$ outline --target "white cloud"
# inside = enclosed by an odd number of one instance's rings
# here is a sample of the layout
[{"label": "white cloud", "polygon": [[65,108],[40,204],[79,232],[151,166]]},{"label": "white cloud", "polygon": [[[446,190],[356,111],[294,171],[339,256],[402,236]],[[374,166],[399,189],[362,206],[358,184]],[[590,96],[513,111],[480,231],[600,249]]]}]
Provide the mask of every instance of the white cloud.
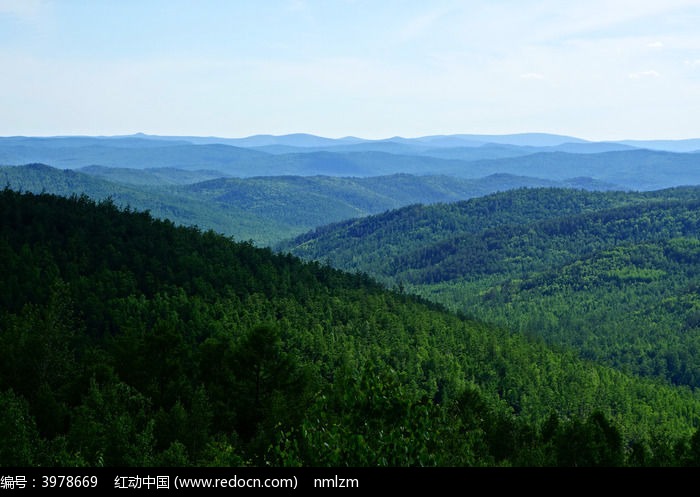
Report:
[{"label": "white cloud", "polygon": [[287,6],[287,9],[291,11],[302,11],[307,9],[308,7],[306,1],[302,0],[290,0]]},{"label": "white cloud", "polygon": [[646,71],[641,71],[629,74],[628,77],[632,79],[648,78],[649,77],[656,78],[660,76],[660,73],[654,70],[644,70]]},{"label": "white cloud", "polygon": [[0,0],[0,15],[8,15],[25,20],[37,17],[41,12],[45,4],[45,2],[41,0]]},{"label": "white cloud", "polygon": [[660,48],[664,47],[664,44],[662,42],[658,41],[654,41],[647,44],[647,47],[652,48]]},{"label": "white cloud", "polygon": [[[556,8],[552,10],[559,13],[555,15],[561,22],[550,25],[551,29],[560,30],[563,35],[571,35],[589,33],[603,29],[622,26],[627,23],[644,19],[652,20],[674,15],[686,8],[694,8],[698,6],[698,0],[666,0],[662,2],[655,0],[591,0],[587,2],[567,2],[565,7],[561,7],[561,2],[556,2]],[[596,11],[595,16],[589,14]]]},{"label": "white cloud", "polygon": [[685,60],[684,63],[686,66],[691,67],[700,67],[700,59],[695,59],[693,60]]},{"label": "white cloud", "polygon": [[528,72],[528,73],[521,74],[520,77],[521,79],[530,80],[542,80],[546,78],[543,74],[539,73],[532,72]]},{"label": "white cloud", "polygon": [[404,42],[418,38],[423,35],[431,32],[438,21],[446,15],[447,11],[446,9],[436,9],[411,18],[411,19],[402,26],[400,28],[397,34],[398,40]]}]

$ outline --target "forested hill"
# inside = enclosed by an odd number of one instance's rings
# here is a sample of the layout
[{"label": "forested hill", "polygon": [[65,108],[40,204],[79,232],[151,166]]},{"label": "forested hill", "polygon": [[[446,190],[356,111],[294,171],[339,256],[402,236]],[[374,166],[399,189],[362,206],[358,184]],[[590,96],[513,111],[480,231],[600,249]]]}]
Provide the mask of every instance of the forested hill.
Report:
[{"label": "forested hill", "polygon": [[418,176],[403,174],[365,178],[277,176],[242,178],[211,177],[216,172],[204,170],[188,171],[170,168],[135,169],[92,166],[78,170],[62,170],[42,164],[30,164],[22,166],[0,166],[0,185],[17,190],[37,193],[44,192],[66,196],[83,193],[96,200],[111,198],[117,206],[149,211],[157,218],[169,219],[178,225],[197,226],[265,246],[302,233],[317,226],[351,218],[364,216],[415,203],[429,203],[459,200],[507,189],[528,186],[574,186],[593,189],[610,189],[610,185],[587,178],[576,178],[562,182],[500,174],[477,179],[454,178],[445,176]]},{"label": "forested hill", "polygon": [[[428,272],[434,272],[439,261],[453,257],[455,253],[467,252],[473,248],[461,240],[466,237],[484,240],[488,237],[507,236],[514,227],[530,226],[537,231],[537,224],[552,219],[577,218],[570,222],[582,222],[585,216],[611,209],[633,207],[623,212],[634,213],[637,205],[652,207],[660,202],[672,200],[693,201],[700,198],[700,187],[680,187],[666,190],[647,192],[627,192],[617,191],[601,192],[556,188],[524,188],[495,193],[459,202],[430,205],[414,205],[375,215],[320,227],[296,238],[276,245],[279,250],[288,251],[307,259],[321,259],[336,267],[367,272],[377,276],[396,277],[409,270],[408,263],[402,262],[409,258],[418,259],[410,263],[411,275],[422,269]],[[464,275],[463,271],[479,271],[483,264],[473,267],[453,267],[457,275]],[[418,276],[411,276],[416,282],[429,282]],[[446,274],[434,277],[442,280],[451,278]]]},{"label": "forested hill", "polygon": [[544,338],[549,344],[574,350],[581,356],[622,370],[696,388],[700,386],[700,301],[697,295],[700,270],[700,187],[687,187],[651,192],[589,192],[555,189],[530,189],[502,193],[457,204],[407,208],[382,215],[316,230],[286,247],[296,254],[328,261],[332,266],[371,273],[389,285],[402,285],[406,289],[457,310],[523,334]]},{"label": "forested hill", "polygon": [[[232,204],[218,204],[210,199],[187,195],[182,185],[173,185],[196,175],[201,178],[203,173],[170,169],[142,170],[109,170],[113,175],[101,174],[107,168],[94,167],[81,171],[67,169],[63,170],[43,164],[29,164],[21,166],[0,166],[0,186],[23,192],[46,193],[67,196],[84,194],[97,202],[110,198],[118,207],[150,212],[155,218],[168,219],[179,225],[198,226],[244,240],[252,239],[252,234],[257,234],[256,241],[262,243],[286,233],[290,236],[294,232],[272,218],[262,218],[250,212],[246,212]],[[160,178],[158,184],[151,184],[156,178]],[[119,180],[112,179],[118,174]],[[169,180],[163,181],[164,175]]]},{"label": "forested hill", "polygon": [[409,466],[698,465],[700,399],[692,390],[639,379],[547,348],[544,344],[453,314],[425,301],[387,290],[363,274],[350,274],[193,228],[179,227],[141,212],[121,210],[109,201],[97,203],[84,196],[69,198],[4,190],[0,195],[0,385],[0,465],[130,466],[135,465]]}]

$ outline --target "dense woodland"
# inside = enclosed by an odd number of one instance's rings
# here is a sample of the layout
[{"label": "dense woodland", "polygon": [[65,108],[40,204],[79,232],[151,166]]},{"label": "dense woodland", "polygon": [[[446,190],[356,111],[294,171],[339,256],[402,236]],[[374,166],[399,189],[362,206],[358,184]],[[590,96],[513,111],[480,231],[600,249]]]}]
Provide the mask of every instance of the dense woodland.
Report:
[{"label": "dense woodland", "polygon": [[397,285],[454,309],[523,334],[544,339],[548,344],[576,351],[581,357],[610,365],[622,371],[662,379],[676,385],[700,386],[700,363],[697,356],[700,345],[700,300],[698,296],[700,265],[700,188],[682,187],[654,192],[590,192],[559,189],[521,189],[459,203],[427,207],[417,206],[378,216],[324,228],[297,239],[291,246],[296,254],[327,260],[336,267],[370,272],[387,283]]},{"label": "dense woodland", "polygon": [[[671,384],[660,376],[641,377],[579,356],[579,352],[563,347],[553,348],[537,336],[475,320],[399,289],[389,290],[362,271],[342,272],[322,262],[308,262],[194,227],[180,227],[144,212],[120,208],[111,201],[16,192],[6,187],[0,196],[0,379],[0,466],[139,466],[695,466],[700,464],[700,398],[688,381]],[[677,219],[665,245],[649,245],[650,261],[697,261],[699,249],[689,238],[696,222],[686,201],[668,200],[662,215]],[[610,268],[610,281],[658,279],[663,268],[642,265]],[[568,273],[542,270],[541,278],[518,282],[525,291],[542,292]],[[516,296],[507,296],[503,284],[478,297],[485,301],[510,301],[514,313],[525,312]],[[601,215],[571,204],[581,226],[601,226],[601,234],[607,233]],[[516,237],[541,235],[510,227],[512,235],[489,234],[507,252]],[[605,252],[580,269],[602,267],[627,255]],[[577,233],[577,226],[544,220],[549,231]],[[680,308],[694,305],[690,284],[685,299],[663,304]],[[656,220],[657,215],[635,206],[630,210]],[[638,245],[625,254],[648,257]],[[566,263],[566,258],[553,252],[549,259]],[[611,207],[623,210],[612,193]],[[596,243],[582,234],[575,240]],[[621,229],[636,231],[620,220]]]},{"label": "dense woodland", "polygon": [[19,191],[62,195],[85,194],[95,200],[111,199],[118,207],[149,211],[156,218],[171,220],[175,225],[196,226],[231,236],[238,240],[248,240],[259,246],[269,246],[282,240],[299,235],[317,226],[378,213],[412,204],[455,201],[513,188],[543,186],[574,186],[592,189],[606,189],[610,186],[598,181],[579,179],[563,182],[503,174],[475,179],[456,178],[447,176],[398,174],[360,178],[324,176],[275,176],[243,178],[222,177],[224,173],[207,170],[187,170],[172,168],[153,168],[143,169],[90,166],[77,170],[59,169],[42,164],[28,164],[20,166],[0,166],[0,186]]}]

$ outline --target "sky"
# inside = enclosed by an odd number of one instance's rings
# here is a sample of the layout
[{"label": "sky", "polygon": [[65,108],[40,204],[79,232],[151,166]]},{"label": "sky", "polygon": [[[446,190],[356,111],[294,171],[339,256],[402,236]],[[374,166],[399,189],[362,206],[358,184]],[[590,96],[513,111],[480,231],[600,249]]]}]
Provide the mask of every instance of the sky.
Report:
[{"label": "sky", "polygon": [[461,133],[494,134],[541,132],[563,134],[596,141],[631,139],[680,139],[700,137],[700,0],[94,0],[0,0],[0,136],[107,135],[146,134],[233,137],[267,134],[309,133],[334,138],[353,136],[372,139]]}]

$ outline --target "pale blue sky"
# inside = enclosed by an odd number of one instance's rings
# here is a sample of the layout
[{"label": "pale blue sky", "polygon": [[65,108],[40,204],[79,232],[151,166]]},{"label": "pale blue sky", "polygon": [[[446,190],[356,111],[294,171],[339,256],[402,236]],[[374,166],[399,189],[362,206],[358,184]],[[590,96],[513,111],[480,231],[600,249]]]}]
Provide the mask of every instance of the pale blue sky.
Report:
[{"label": "pale blue sky", "polygon": [[430,0],[0,0],[0,135],[111,135],[136,133],[236,137],[261,133],[276,134],[303,132],[332,137],[352,135],[366,138],[409,137],[434,134],[546,132],[567,134],[593,140],[634,139],[675,139],[700,137],[700,0],[478,0],[472,1]]}]

